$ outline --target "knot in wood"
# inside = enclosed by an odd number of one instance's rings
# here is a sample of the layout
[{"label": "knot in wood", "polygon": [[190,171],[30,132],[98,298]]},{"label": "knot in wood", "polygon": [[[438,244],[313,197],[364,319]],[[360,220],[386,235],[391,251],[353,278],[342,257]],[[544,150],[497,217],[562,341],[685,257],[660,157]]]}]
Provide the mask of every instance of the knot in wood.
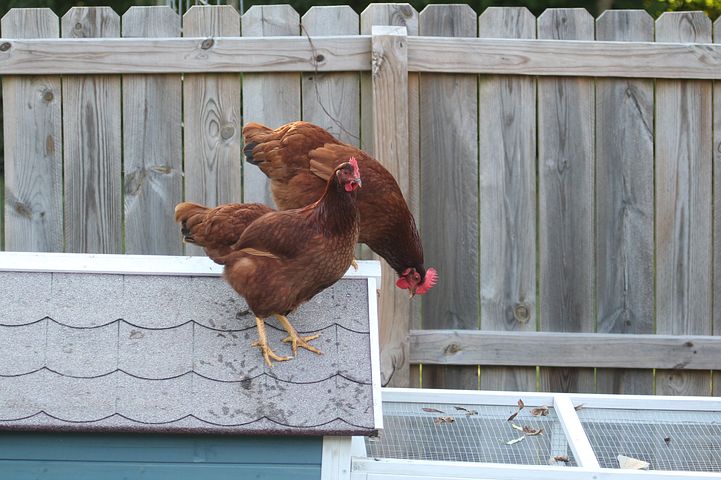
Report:
[{"label": "knot in wood", "polygon": [[54,98],[54,94],[49,90],[45,90],[42,97],[45,102],[51,102]]},{"label": "knot in wood", "polygon": [[227,126],[222,127],[220,134],[223,139],[227,140],[233,137],[235,131],[234,127],[230,125],[225,125]]},{"label": "knot in wood", "polygon": [[316,54],[315,61],[316,63],[320,63],[324,61],[325,59],[324,55],[320,54],[318,54],[317,56]]},{"label": "knot in wood", "polygon": [[518,322],[523,323],[527,323],[530,317],[530,310],[526,304],[521,303],[514,306],[513,313],[514,317]]},{"label": "knot in wood", "polygon": [[0,44],[0,51],[4,51],[2,52],[9,50],[11,47],[11,43],[9,42],[2,42],[4,43]]},{"label": "knot in wood", "polygon": [[214,40],[211,38],[206,38],[201,44],[201,48],[206,50],[211,48],[214,44]]},{"label": "knot in wood", "polygon": [[444,354],[449,355],[455,354],[459,352],[461,350],[461,346],[457,343],[454,342],[445,347],[444,352]]}]

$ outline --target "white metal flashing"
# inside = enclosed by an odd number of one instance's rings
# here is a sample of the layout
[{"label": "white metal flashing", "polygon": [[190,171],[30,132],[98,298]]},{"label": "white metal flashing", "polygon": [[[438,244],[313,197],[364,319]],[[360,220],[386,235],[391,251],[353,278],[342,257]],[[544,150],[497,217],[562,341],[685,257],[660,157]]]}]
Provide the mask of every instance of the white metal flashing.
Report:
[{"label": "white metal flashing", "polygon": [[[92,254],[25,252],[0,252],[0,271],[72,273],[90,273],[191,276],[222,276],[223,267],[204,256],[170,256],[148,255]],[[358,271],[350,267],[343,278],[364,278],[380,276],[380,265],[378,261],[358,261]]]},{"label": "white metal flashing", "polygon": [[373,404],[375,428],[379,430],[383,428],[383,418],[382,409],[383,395],[381,391],[380,357],[379,334],[376,277],[368,277],[369,324],[371,367],[371,378],[373,394]]}]

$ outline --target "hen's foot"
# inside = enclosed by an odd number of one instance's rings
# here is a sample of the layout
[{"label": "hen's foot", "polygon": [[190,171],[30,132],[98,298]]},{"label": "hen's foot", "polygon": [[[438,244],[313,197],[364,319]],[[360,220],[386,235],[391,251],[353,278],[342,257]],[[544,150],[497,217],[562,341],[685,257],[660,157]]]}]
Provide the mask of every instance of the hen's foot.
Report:
[{"label": "hen's foot", "polygon": [[317,354],[322,354],[322,352],[317,348],[309,344],[308,342],[317,338],[321,335],[317,334],[306,336],[300,336],[287,318],[281,315],[275,315],[288,333],[288,337],[282,340],[285,343],[291,343],[292,353],[293,351],[294,356],[297,352],[298,347],[300,347]]},{"label": "hen's foot", "polygon": [[270,367],[272,367],[271,359],[277,361],[287,361],[294,357],[284,356],[280,356],[274,353],[267,344],[267,340],[264,321],[258,317],[256,317],[256,324],[258,329],[259,339],[251,344],[254,347],[260,348],[266,363]]}]

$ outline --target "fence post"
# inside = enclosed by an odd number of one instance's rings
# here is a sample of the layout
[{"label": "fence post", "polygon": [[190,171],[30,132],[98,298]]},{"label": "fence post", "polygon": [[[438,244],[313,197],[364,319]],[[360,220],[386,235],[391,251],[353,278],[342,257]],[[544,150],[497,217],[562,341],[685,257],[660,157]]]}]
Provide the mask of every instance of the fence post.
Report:
[{"label": "fence post", "polygon": [[[408,103],[407,31],[405,27],[389,26],[372,26],[372,86],[374,149],[375,155],[398,181],[400,185],[407,184],[409,174]],[[394,294],[395,272],[384,262],[382,271],[380,324],[381,364],[382,384],[387,384],[393,376],[395,386],[407,386],[409,379],[409,299]]]}]

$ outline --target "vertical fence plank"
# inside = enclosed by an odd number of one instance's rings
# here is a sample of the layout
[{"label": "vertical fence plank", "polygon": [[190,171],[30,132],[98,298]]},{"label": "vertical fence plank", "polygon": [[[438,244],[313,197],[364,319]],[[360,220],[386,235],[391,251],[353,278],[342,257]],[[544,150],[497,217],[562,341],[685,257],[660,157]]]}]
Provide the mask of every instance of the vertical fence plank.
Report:
[{"label": "vertical fence plank", "polygon": [[[653,333],[653,126],[653,79],[596,79],[596,239],[597,331],[601,333]],[[606,41],[653,41],[654,33],[653,18],[643,10],[608,10],[596,21],[596,39]],[[598,369],[596,375],[598,393],[653,394],[653,372],[649,370]]]},{"label": "vertical fence plank", "polygon": [[[109,253],[122,253],[121,157],[120,76],[116,75],[65,76],[62,81],[63,113],[63,139],[64,179],[65,249],[70,252]],[[63,17],[61,23],[62,36],[75,38],[120,37],[120,18],[110,7],[73,7]]]},{"label": "vertical fence plank", "polygon": [[[183,81],[185,170],[185,200],[213,206],[224,203],[237,202],[242,200],[241,181],[240,93],[239,74],[186,74]],[[209,37],[205,47],[213,48],[211,36],[240,36],[240,21],[238,12],[230,6],[193,6],[183,17],[183,35],[189,37]],[[192,246],[185,246],[188,254],[203,255],[202,249]]]},{"label": "vertical fence plank", "polygon": [[[551,78],[538,79],[539,136],[540,294],[541,329],[545,331],[592,332],[594,328],[593,195],[594,146],[593,135],[594,107],[593,80],[581,78]],[[594,40],[594,20],[585,9],[548,9],[538,19],[538,37],[543,39]],[[593,369],[542,368],[540,381],[542,390],[588,392],[595,389]]]},{"label": "vertical fence plank", "polygon": [[[423,327],[427,329],[449,328],[458,329],[475,329],[479,328],[478,215],[478,89],[476,75],[443,74],[423,73],[420,79],[420,134],[421,190],[427,193],[421,199],[421,219],[426,261],[441,271],[441,280],[431,293],[423,297]],[[424,36],[475,37],[477,32],[477,20],[475,12],[467,5],[429,5],[419,15],[419,33]],[[424,387],[478,389],[478,368],[474,366],[424,366]]]},{"label": "vertical fence plank", "polygon": [[[280,125],[301,119],[301,98],[299,73],[282,73],[260,74],[255,73],[243,75],[243,123],[260,122],[274,129]],[[289,5],[272,5],[268,6],[254,5],[242,16],[242,26],[243,36],[295,36],[300,34],[300,21],[298,13]],[[258,167],[248,164],[244,160],[243,179],[244,190],[243,197],[245,202],[258,202],[273,206],[274,205],[270,191],[269,181]]]},{"label": "vertical fence plank", "polygon": [[[60,76],[3,76],[2,81],[4,107],[5,217],[5,249],[11,251],[63,251],[62,179],[61,86]],[[2,35],[7,38],[55,38],[59,36],[59,18],[49,9],[13,9],[2,18]]]},{"label": "vertical fence plank", "polygon": [[[399,178],[392,164],[393,158],[385,158],[375,150],[373,118],[375,114],[373,106],[372,81],[370,73],[361,73],[361,147],[374,156],[394,174],[411,212],[418,222],[419,214],[418,192],[420,176],[418,128],[419,120],[419,74],[411,74],[407,76],[408,99],[406,105],[408,138],[407,143],[407,164],[401,171],[405,174]],[[420,299],[409,301],[405,292],[395,288],[396,273],[383,261],[379,306],[381,329],[395,328],[403,338],[404,348],[395,352],[407,352],[407,332],[409,327],[420,328]],[[361,34],[371,34],[373,25],[405,26],[408,35],[418,35],[418,13],[408,4],[392,4],[371,4],[361,13]],[[400,357],[389,352],[384,354],[386,370],[382,372],[384,385],[395,387],[409,387],[409,371],[419,381],[418,366],[408,367],[408,356]],[[369,250],[360,258],[370,258]],[[397,368],[399,373],[391,374],[393,368]]]},{"label": "vertical fence plank", "polygon": [[[181,255],[183,251],[178,230],[173,218],[174,205],[182,200],[182,139],[181,120],[182,84],[180,75],[123,75],[123,120],[125,247],[126,253],[139,254],[160,254]],[[180,37],[180,18],[169,6],[158,7],[132,7],[123,15],[122,29],[123,37]]]},{"label": "vertical fence plank", "polygon": [[[713,335],[721,336],[721,81],[715,81],[713,96],[714,100],[713,111],[714,123],[713,127],[714,169],[714,221],[714,269],[713,290],[714,294],[713,305],[714,324],[713,329]],[[721,397],[721,371],[715,371],[713,378],[713,395]],[[721,43],[721,17],[714,22],[714,43]]]},{"label": "vertical fence plank", "polygon": [[[482,76],[479,84],[480,184],[480,278],[481,330],[493,330],[536,331],[536,94],[534,78],[503,76]],[[532,39],[536,37],[536,19],[525,7],[489,7],[479,18],[479,37]],[[503,390],[534,391],[536,387],[536,368],[515,368],[482,367],[480,385],[482,390]]]},{"label": "vertical fence plank", "polygon": [[[401,181],[407,179],[408,173],[407,72],[407,30],[403,27],[373,26],[372,33],[373,118],[375,147],[378,157],[384,159],[384,163],[389,172]],[[382,382],[387,385],[395,378],[407,385],[409,378],[409,327],[407,314],[409,301],[407,297],[404,302],[392,302],[397,296],[392,294],[386,297],[386,302],[381,308],[379,335],[381,348],[380,362]],[[394,291],[393,278],[384,270],[381,293]]]},{"label": "vertical fence plank", "polygon": [[[712,134],[711,129],[712,97],[712,82],[693,80],[656,80],[656,248],[657,252],[656,289],[657,334],[711,334],[712,216],[711,208],[712,188]],[[711,41],[711,22],[703,12],[676,12],[663,14],[656,22],[656,42],[694,42],[707,43]],[[709,395],[710,374],[703,372],[656,371],[656,393],[667,395]]]},{"label": "vertical fence plank", "polygon": [[[320,125],[342,141],[356,146],[360,146],[360,109],[359,74],[354,72],[326,73],[310,72],[302,74],[302,116],[304,120]],[[303,34],[311,36],[347,35],[356,35],[359,31],[359,15],[349,6],[335,6],[313,7],[302,17]]]}]

